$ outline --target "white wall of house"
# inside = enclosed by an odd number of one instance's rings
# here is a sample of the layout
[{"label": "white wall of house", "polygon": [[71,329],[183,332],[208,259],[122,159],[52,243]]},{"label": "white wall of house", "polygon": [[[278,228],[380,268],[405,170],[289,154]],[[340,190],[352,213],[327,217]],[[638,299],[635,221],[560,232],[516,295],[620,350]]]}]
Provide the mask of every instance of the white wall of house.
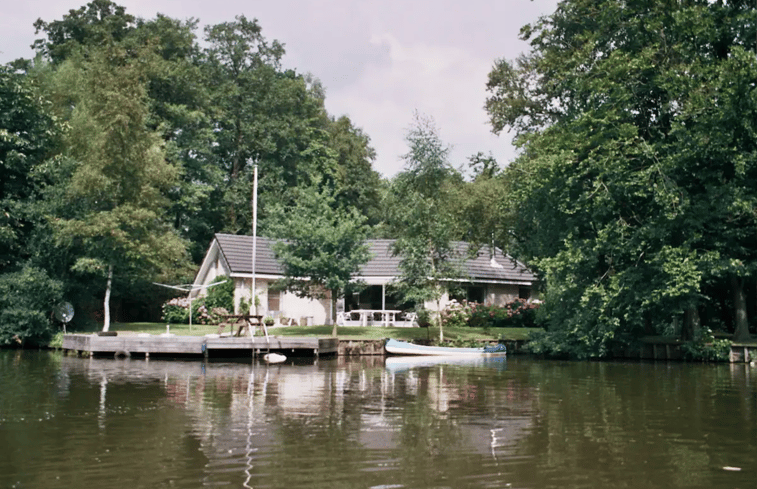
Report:
[{"label": "white wall of house", "polygon": [[281,298],[281,302],[282,314],[286,317],[295,319],[299,323],[302,318],[312,317],[313,324],[318,325],[327,324],[329,301],[325,299],[321,300],[314,300],[306,298],[297,297],[294,293],[282,293]]},{"label": "white wall of house", "polygon": [[[302,298],[291,292],[280,292],[278,311],[269,310],[268,289],[277,279],[270,277],[256,277],[256,289],[260,304],[257,310],[259,315],[268,316],[278,312],[278,316],[293,319],[299,324],[303,318],[311,318],[312,324],[329,324],[330,299],[317,300]],[[510,284],[487,284],[485,290],[485,303],[496,305],[503,305],[519,297],[519,286]],[[235,313],[247,313],[240,310],[240,304],[243,299],[249,302],[251,295],[251,277],[234,277],[235,285],[234,301],[235,305]],[[225,267],[220,253],[216,253],[202,280],[202,285],[207,285],[220,276],[229,274]],[[450,296],[445,292],[440,301],[440,306],[443,310],[450,302]],[[425,303],[426,308],[433,311],[437,309],[436,300]],[[202,290],[199,295],[205,295],[207,290]]]},{"label": "white wall of house", "polygon": [[[195,285],[199,285],[206,286],[212,283],[217,277],[222,276],[228,275],[229,271],[224,268],[223,262],[219,255],[216,255],[211,265],[208,269],[206,274],[202,278],[202,282],[199,284],[195,283]],[[200,291],[199,295],[206,295],[207,291],[204,287]]]},{"label": "white wall of house", "polygon": [[[278,312],[279,316],[294,319],[299,325],[301,318],[311,318],[314,325],[326,324],[330,305],[328,300],[317,300],[302,298],[291,292],[281,292],[278,311],[269,310],[268,290],[271,285],[275,280],[264,278],[256,278],[255,288],[260,302],[257,311],[259,315],[266,316],[273,315],[274,312]],[[240,311],[240,304],[242,300],[249,301],[251,296],[251,279],[238,277],[235,280],[235,312],[242,313],[247,311]]]}]

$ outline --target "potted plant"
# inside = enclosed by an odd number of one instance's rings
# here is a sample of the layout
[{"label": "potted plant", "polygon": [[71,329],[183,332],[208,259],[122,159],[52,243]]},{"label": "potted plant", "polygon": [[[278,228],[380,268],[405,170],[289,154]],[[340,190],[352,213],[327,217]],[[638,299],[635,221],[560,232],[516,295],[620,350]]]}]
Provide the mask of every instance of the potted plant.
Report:
[{"label": "potted plant", "polygon": [[274,318],[270,316],[266,316],[263,320],[263,323],[268,327],[273,326],[274,322],[275,322]]}]

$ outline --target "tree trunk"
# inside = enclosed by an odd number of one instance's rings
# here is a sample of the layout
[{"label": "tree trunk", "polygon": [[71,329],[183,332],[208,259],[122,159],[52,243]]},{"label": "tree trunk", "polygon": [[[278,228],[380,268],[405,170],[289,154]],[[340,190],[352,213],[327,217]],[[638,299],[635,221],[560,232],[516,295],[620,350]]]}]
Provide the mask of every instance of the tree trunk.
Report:
[{"label": "tree trunk", "polygon": [[701,330],[701,320],[697,308],[692,306],[685,310],[684,323],[682,334],[682,339],[685,341],[690,341],[699,337]]},{"label": "tree trunk", "polygon": [[331,293],[330,304],[331,302],[330,313],[331,319],[333,324],[332,331],[332,337],[337,337],[337,321],[335,320],[336,316],[337,299],[336,299],[338,295],[336,290],[332,290]]},{"label": "tree trunk", "polygon": [[108,332],[110,323],[110,307],[109,303],[110,299],[112,285],[113,271],[113,266],[109,264],[104,303],[104,315],[103,332]]},{"label": "tree trunk", "polygon": [[735,331],[733,336],[733,340],[738,341],[745,341],[750,339],[746,305],[746,300],[742,281],[735,276],[731,276],[731,286],[733,295],[735,323]]},{"label": "tree trunk", "polygon": [[443,328],[441,312],[440,307],[440,298],[437,293],[436,303],[436,307],[437,321],[439,329],[439,341],[440,345],[442,344],[444,340],[443,333]]}]

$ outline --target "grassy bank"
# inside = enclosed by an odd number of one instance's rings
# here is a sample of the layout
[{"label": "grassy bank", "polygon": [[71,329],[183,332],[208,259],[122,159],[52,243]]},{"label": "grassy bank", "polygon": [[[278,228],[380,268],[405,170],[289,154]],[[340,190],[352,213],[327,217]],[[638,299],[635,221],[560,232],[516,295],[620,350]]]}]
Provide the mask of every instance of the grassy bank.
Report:
[{"label": "grassy bank", "polygon": [[[391,338],[403,340],[424,339],[436,340],[439,336],[438,328],[360,327],[338,327],[337,332],[338,336],[343,339],[376,339]],[[457,328],[445,327],[443,337],[447,340],[496,340],[500,339],[511,340],[526,340],[531,331],[538,331],[538,329],[524,328],[491,328],[486,330],[482,328]],[[275,336],[320,337],[331,336],[333,326],[325,325],[318,326],[297,326],[275,327],[269,328],[269,334]],[[166,323],[112,323],[110,331],[136,333],[159,334],[166,332]],[[214,325],[201,325],[173,324],[169,327],[171,333],[183,336],[191,335],[200,336],[217,332],[218,327]]]}]

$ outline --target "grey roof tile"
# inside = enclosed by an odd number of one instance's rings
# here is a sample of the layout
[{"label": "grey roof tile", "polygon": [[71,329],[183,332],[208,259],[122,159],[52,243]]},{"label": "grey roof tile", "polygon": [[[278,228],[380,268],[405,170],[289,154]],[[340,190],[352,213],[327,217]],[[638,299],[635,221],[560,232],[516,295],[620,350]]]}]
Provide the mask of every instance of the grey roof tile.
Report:
[{"label": "grey roof tile", "polygon": [[[472,258],[465,259],[464,273],[473,281],[483,281],[530,284],[535,280],[533,274],[521,263],[504,254],[501,250],[495,248],[493,257],[488,247],[477,250]],[[395,240],[388,239],[367,240],[372,256],[371,260],[362,267],[360,275],[366,278],[373,277],[395,277],[399,275],[399,267],[400,258],[392,255],[391,247]],[[252,236],[216,234],[215,238],[218,242],[220,249],[231,269],[232,273],[252,273]],[[274,255],[272,248],[273,239],[258,236],[256,264],[256,274],[283,275],[283,270]],[[466,256],[469,248],[467,243],[455,242],[459,255]]]}]

